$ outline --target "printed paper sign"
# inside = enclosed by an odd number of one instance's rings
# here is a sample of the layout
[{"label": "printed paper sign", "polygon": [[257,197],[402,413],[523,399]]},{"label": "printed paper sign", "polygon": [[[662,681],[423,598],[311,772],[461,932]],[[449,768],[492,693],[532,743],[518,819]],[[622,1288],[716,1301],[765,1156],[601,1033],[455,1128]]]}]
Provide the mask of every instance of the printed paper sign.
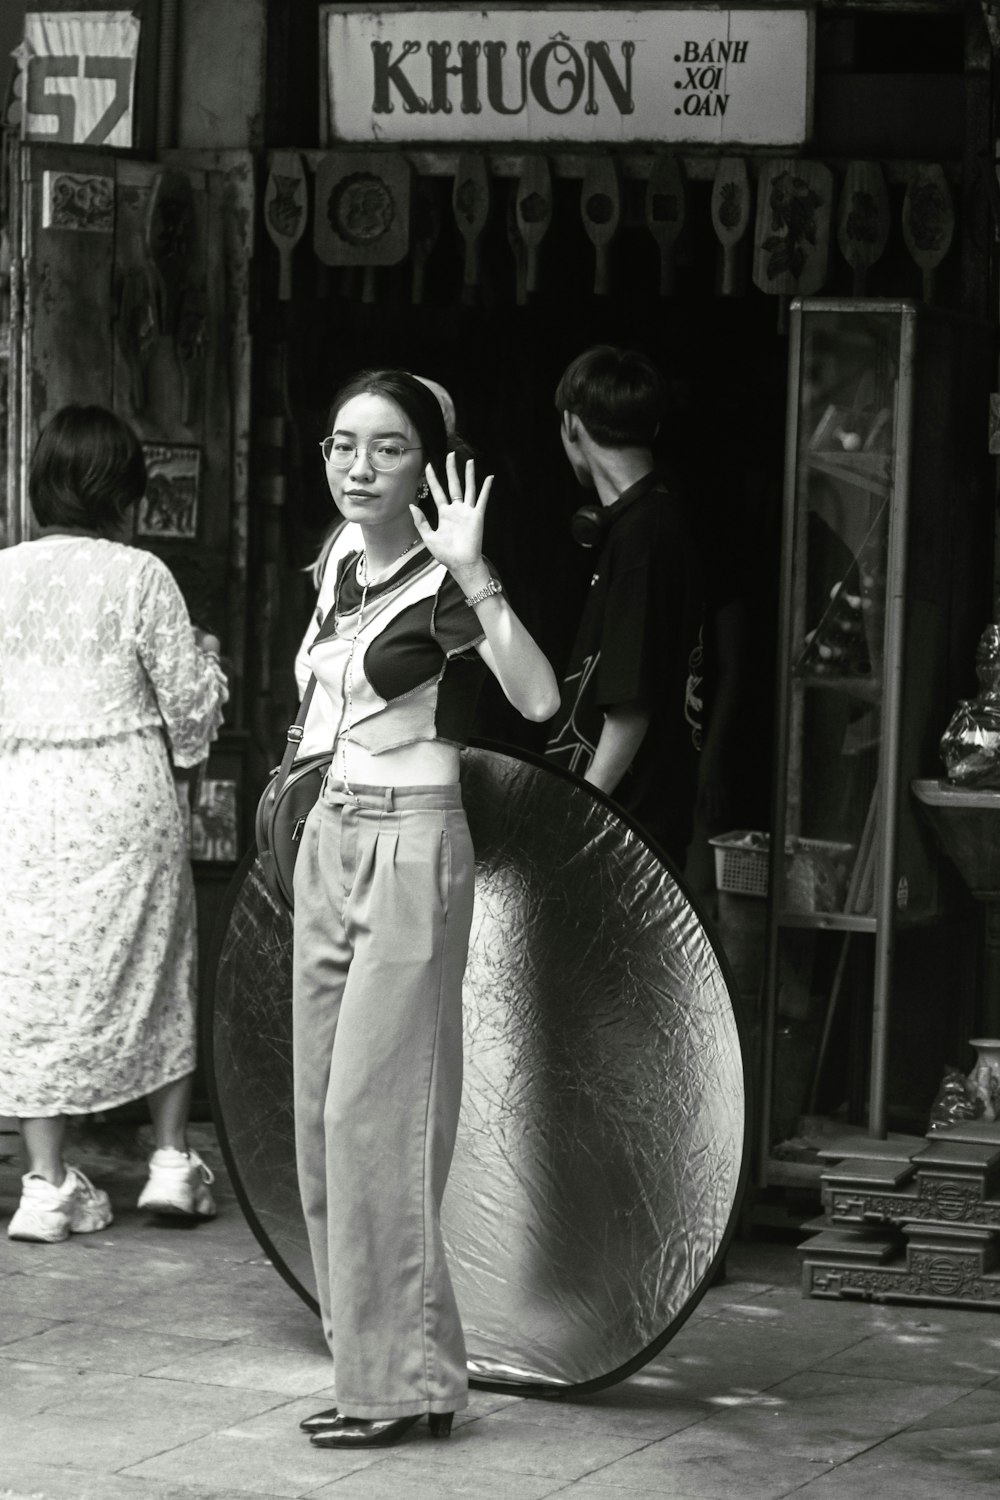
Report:
[{"label": "printed paper sign", "polygon": [[747,10],[711,7],[659,10],[603,5],[544,10],[513,7],[418,10],[330,4],[322,8],[325,100],[321,129],[326,144],[346,142],[588,142],[615,145],[634,141],[756,145],[802,145],[811,129],[813,22],[808,10]]},{"label": "printed paper sign", "polygon": [[58,12],[28,12],[25,19],[25,38],[17,53],[21,72],[14,88],[20,97],[22,139],[30,142],[125,147],[133,145],[133,114],[136,60],[141,23],[128,11]]},{"label": "printed paper sign", "polygon": [[192,811],[190,853],[191,859],[230,862],[239,858],[237,784],[232,780],[206,780],[200,782],[198,800]]},{"label": "printed paper sign", "polygon": [[139,504],[136,525],[136,536],[149,539],[172,538],[195,539],[197,532],[197,521],[200,492],[200,449],[191,446],[160,444],[142,444],[147,473],[147,489]]},{"label": "printed paper sign", "polygon": [[72,173],[46,170],[43,174],[42,227],[88,232],[114,233],[114,179],[110,176]]}]

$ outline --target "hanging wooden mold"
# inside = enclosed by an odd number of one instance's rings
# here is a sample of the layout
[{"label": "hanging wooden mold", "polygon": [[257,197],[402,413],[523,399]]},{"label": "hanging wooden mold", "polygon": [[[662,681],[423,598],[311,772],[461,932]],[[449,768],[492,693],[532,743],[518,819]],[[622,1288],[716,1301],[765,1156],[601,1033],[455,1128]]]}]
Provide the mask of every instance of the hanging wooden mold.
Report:
[{"label": "hanging wooden mold", "polygon": [[792,159],[770,159],[762,165],[758,186],[753,269],[753,282],[764,292],[779,297],[779,331],[787,331],[787,301],[793,296],[806,296],[821,289],[827,277],[833,186],[832,172],[822,163]]},{"label": "hanging wooden mold", "polygon": [[954,233],[955,217],[952,196],[943,168],[935,164],[919,165],[907,185],[903,203],[902,224],[904,242],[922,274],[922,297],[925,302],[933,302],[935,271],[950,249]]},{"label": "hanging wooden mold", "polygon": [[189,279],[195,244],[195,215],[192,183],[186,173],[166,168],[155,176],[151,189],[146,221],[146,250],[156,289],[159,332],[171,336],[175,334],[179,301],[182,289]]},{"label": "hanging wooden mold", "polygon": [[745,237],[750,221],[752,197],[750,181],[745,161],[740,157],[726,157],[718,161],[714,178],[711,199],[711,217],[713,228],[721,246],[722,265],[719,289],[722,296],[736,296],[745,283],[745,266],[740,266],[738,247]]},{"label": "hanging wooden mold", "polygon": [[621,197],[618,173],[614,159],[609,155],[603,154],[590,159],[584,174],[581,190],[581,213],[585,230],[595,249],[595,276],[593,288],[595,295],[608,295],[610,288],[610,266],[609,247],[619,226],[621,215]]},{"label": "hanging wooden mold", "polygon": [[852,294],[856,297],[864,297],[868,274],[886,247],[889,237],[889,191],[881,166],[876,162],[850,162],[846,173],[837,214],[837,241],[840,251],[853,273]]},{"label": "hanging wooden mold", "polygon": [[374,300],[374,268],[398,264],[408,254],[410,239],[411,166],[405,156],[397,152],[359,153],[326,153],[320,158],[316,173],[314,227],[314,246],[317,257],[328,266],[364,268],[362,301]]},{"label": "hanging wooden mold", "polygon": [[507,193],[505,212],[505,229],[507,241],[514,259],[515,271],[515,303],[519,308],[527,303],[527,283],[528,251],[521,234],[517,216],[517,185],[510,182]]},{"label": "hanging wooden mold", "polygon": [[279,274],[278,297],[282,302],[290,300],[292,293],[292,253],[304,234],[308,212],[306,174],[300,153],[292,151],[276,151],[270,155],[269,172],[264,194],[263,205],[265,226],[269,237],[276,247],[279,255]]},{"label": "hanging wooden mold", "polygon": [[537,290],[539,247],[551,224],[553,208],[551,174],[547,158],[532,155],[525,158],[519,180],[515,202],[515,211],[517,226],[526,251],[525,289],[528,294]]},{"label": "hanging wooden mold", "polygon": [[441,215],[434,182],[430,180],[421,180],[417,187],[413,201],[413,221],[411,258],[411,302],[415,305],[422,303],[424,297],[426,264],[438,240],[441,229]]},{"label": "hanging wooden mold", "polygon": [[660,259],[659,296],[671,295],[675,288],[674,248],[685,223],[686,200],[683,176],[677,159],[669,153],[658,153],[654,158],[645,194],[645,222],[658,247]]},{"label": "hanging wooden mold", "polygon": [[878,163],[867,161],[853,161],[848,166],[839,202],[837,222],[837,240],[841,252],[853,272],[852,293],[857,297],[865,296],[867,272],[884,252],[889,233],[890,211],[888,191],[884,175]]},{"label": "hanging wooden mold", "polygon": [[489,212],[490,200],[488,172],[484,158],[477,153],[467,153],[459,156],[453,185],[452,204],[456,225],[465,245],[463,288],[463,301],[473,301],[479,278],[479,243]]}]

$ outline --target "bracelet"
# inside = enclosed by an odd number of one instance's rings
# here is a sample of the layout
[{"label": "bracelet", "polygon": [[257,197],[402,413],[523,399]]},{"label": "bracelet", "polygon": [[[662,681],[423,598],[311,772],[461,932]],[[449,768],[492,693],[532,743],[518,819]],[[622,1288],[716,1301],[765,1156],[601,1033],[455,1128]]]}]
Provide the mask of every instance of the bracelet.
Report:
[{"label": "bracelet", "polygon": [[499,579],[491,576],[488,584],[475,594],[466,597],[464,602],[468,607],[472,608],[490,598],[503,593],[503,586]]}]

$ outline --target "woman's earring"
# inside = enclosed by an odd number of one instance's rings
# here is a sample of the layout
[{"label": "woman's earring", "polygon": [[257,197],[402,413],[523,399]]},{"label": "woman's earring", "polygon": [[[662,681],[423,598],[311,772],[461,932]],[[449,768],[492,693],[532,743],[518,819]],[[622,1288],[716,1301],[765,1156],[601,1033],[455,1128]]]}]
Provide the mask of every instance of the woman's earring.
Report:
[{"label": "woman's earring", "polygon": [[418,503],[427,499],[430,493],[429,485],[426,479],[422,479],[416,492],[416,499]]}]

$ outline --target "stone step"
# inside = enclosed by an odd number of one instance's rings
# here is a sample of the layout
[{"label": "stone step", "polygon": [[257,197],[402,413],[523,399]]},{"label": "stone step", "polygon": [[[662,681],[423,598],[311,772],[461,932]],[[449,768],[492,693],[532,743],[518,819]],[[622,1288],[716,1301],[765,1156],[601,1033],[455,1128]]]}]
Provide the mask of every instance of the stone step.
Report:
[{"label": "stone step", "polygon": [[907,1221],[972,1224],[1000,1232],[1000,1126],[995,1122],[965,1122],[957,1126],[937,1129],[910,1147],[908,1155],[895,1148],[871,1154],[851,1155],[830,1163],[821,1174],[821,1197],[827,1220],[835,1226],[900,1225]]},{"label": "stone step", "polygon": [[[880,1234],[864,1229],[821,1228],[800,1246],[804,1295],[818,1298],[909,1302],[1000,1311],[1000,1233],[972,1224],[904,1223],[898,1235]],[[811,1221],[810,1228],[823,1221]]]}]

